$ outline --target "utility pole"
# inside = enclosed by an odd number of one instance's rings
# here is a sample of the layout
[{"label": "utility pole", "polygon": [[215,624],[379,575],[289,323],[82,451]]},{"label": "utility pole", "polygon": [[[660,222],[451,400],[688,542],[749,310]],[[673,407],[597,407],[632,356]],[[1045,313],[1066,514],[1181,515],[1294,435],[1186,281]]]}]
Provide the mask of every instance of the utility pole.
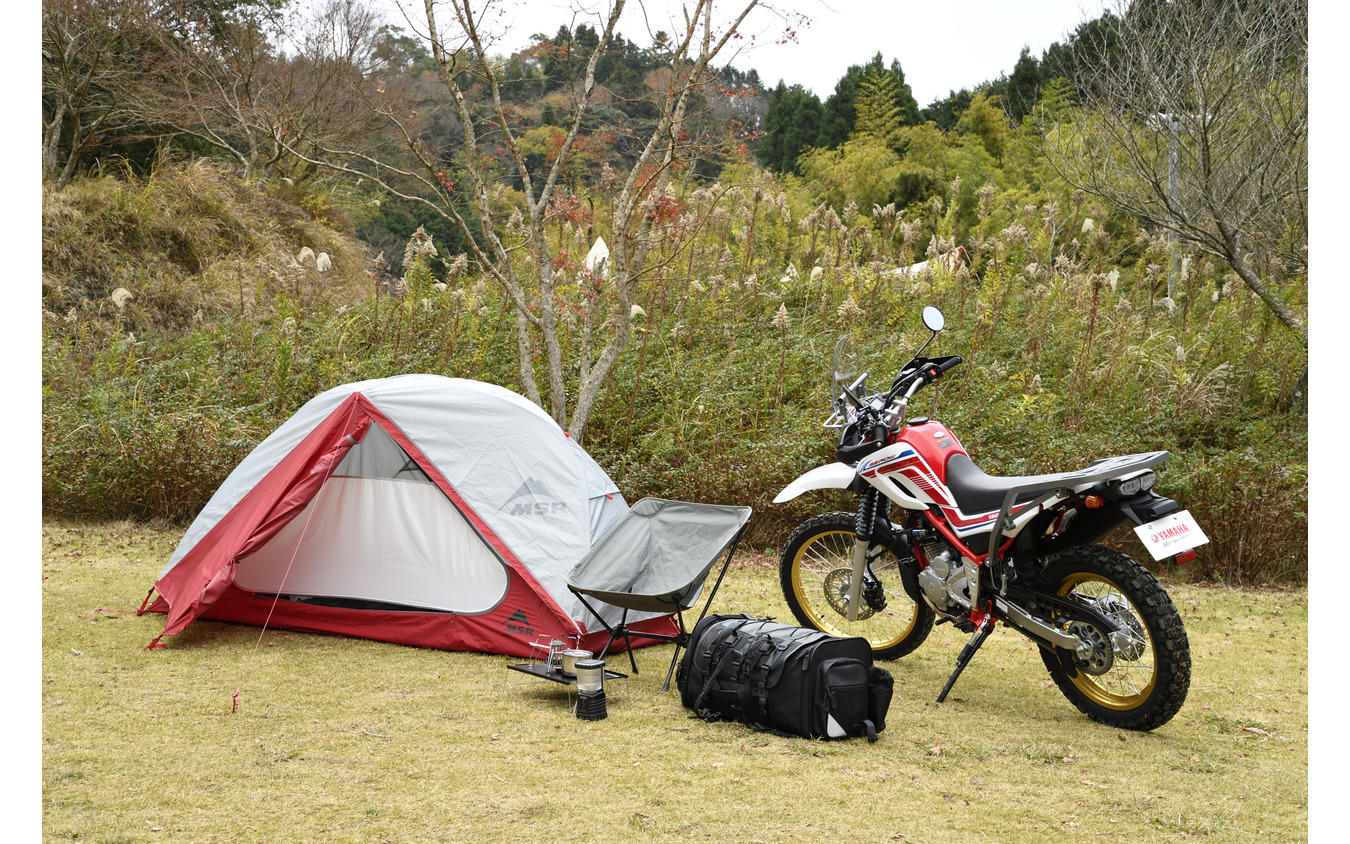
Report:
[{"label": "utility pole", "polygon": [[[1174,207],[1178,199],[1178,188],[1179,134],[1181,130],[1180,125],[1175,115],[1162,115],[1168,120],[1170,129],[1169,176],[1168,182],[1170,202]],[[1172,229],[1169,233],[1169,241],[1171,245],[1172,263],[1172,270],[1168,280],[1168,297],[1174,301],[1180,272],[1177,244],[1177,233]]]}]

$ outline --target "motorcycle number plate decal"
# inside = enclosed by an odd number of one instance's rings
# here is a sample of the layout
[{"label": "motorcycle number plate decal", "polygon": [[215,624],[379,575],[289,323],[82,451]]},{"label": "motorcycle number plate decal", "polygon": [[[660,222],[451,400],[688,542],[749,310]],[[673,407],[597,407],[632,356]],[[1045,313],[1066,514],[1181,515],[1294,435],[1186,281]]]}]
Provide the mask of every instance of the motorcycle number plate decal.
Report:
[{"label": "motorcycle number plate decal", "polygon": [[1157,562],[1210,542],[1190,512],[1183,510],[1163,517],[1155,521],[1134,528],[1136,534]]}]

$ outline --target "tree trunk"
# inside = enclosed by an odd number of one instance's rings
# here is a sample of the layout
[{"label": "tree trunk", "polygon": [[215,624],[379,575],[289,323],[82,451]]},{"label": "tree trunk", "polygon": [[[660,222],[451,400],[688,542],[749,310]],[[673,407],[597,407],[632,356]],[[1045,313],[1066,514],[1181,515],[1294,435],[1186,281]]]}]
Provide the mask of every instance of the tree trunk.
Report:
[{"label": "tree trunk", "polygon": [[621,320],[614,335],[606,346],[580,386],[568,433],[579,445],[583,444],[584,431],[591,411],[606,380],[610,371],[626,347],[630,328],[630,320]]},{"label": "tree trunk", "polygon": [[60,138],[64,123],[66,107],[62,102],[57,108],[52,120],[44,126],[44,133],[41,170],[43,181],[50,181],[56,176],[57,162],[57,152]]},{"label": "tree trunk", "polygon": [[1308,334],[1307,327],[1289,307],[1270,289],[1245,260],[1242,254],[1240,240],[1231,227],[1221,221],[1219,227],[1225,248],[1225,258],[1233,269],[1250,289],[1272,310],[1283,324],[1299,336],[1306,352],[1308,346]]},{"label": "tree trunk", "polygon": [[518,353],[518,362],[523,388],[526,392],[526,396],[536,404],[542,406],[542,402],[538,390],[532,363],[533,349],[529,334],[529,322],[525,312],[516,308],[516,326]]}]

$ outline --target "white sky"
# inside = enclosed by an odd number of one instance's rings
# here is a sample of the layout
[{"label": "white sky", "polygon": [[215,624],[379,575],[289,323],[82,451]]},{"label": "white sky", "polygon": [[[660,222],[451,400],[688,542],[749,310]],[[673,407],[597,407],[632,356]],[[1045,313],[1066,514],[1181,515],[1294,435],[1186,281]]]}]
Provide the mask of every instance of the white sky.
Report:
[{"label": "white sky", "polygon": [[[1010,72],[1025,44],[1037,58],[1053,42],[1063,40],[1081,21],[1100,16],[1104,0],[778,0],[752,12],[743,29],[742,51],[730,62],[740,70],[757,69],[765,86],[800,84],[825,100],[851,64],[865,64],[880,51],[887,66],[897,58],[920,108],[953,91],[971,87]],[[532,33],[554,34],[560,25],[576,22],[597,26],[596,15],[575,9],[596,9],[604,5],[593,0],[497,0],[490,22],[502,38],[499,46],[504,53],[524,46]],[[661,29],[673,34],[680,28],[679,0],[630,0],[620,27],[624,37],[644,47],[651,45],[651,34]],[[743,7],[738,0],[724,0],[716,7],[726,15]],[[796,43],[775,44],[789,25],[796,31]],[[421,9],[421,1],[399,0],[414,17]]]},{"label": "white sky", "polygon": [[1053,42],[1062,41],[1084,18],[1100,16],[1102,0],[884,0],[786,0],[780,5],[806,15],[811,23],[797,30],[797,42],[756,47],[731,62],[741,70],[756,69],[765,85],[772,87],[781,79],[789,85],[800,84],[825,100],[851,64],[864,64],[880,51],[887,66],[897,58],[920,108],[951,91],[969,88],[1011,71],[1024,44],[1036,58]]}]

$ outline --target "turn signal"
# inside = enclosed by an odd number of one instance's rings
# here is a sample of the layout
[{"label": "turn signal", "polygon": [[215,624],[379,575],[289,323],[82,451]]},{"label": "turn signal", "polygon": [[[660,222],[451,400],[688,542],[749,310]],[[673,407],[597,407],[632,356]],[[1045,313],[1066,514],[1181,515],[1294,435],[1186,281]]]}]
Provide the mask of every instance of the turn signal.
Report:
[{"label": "turn signal", "polygon": [[1089,495],[1084,498],[1084,505],[1089,509],[1097,509],[1105,505],[1105,500],[1101,496],[1095,495]]}]

